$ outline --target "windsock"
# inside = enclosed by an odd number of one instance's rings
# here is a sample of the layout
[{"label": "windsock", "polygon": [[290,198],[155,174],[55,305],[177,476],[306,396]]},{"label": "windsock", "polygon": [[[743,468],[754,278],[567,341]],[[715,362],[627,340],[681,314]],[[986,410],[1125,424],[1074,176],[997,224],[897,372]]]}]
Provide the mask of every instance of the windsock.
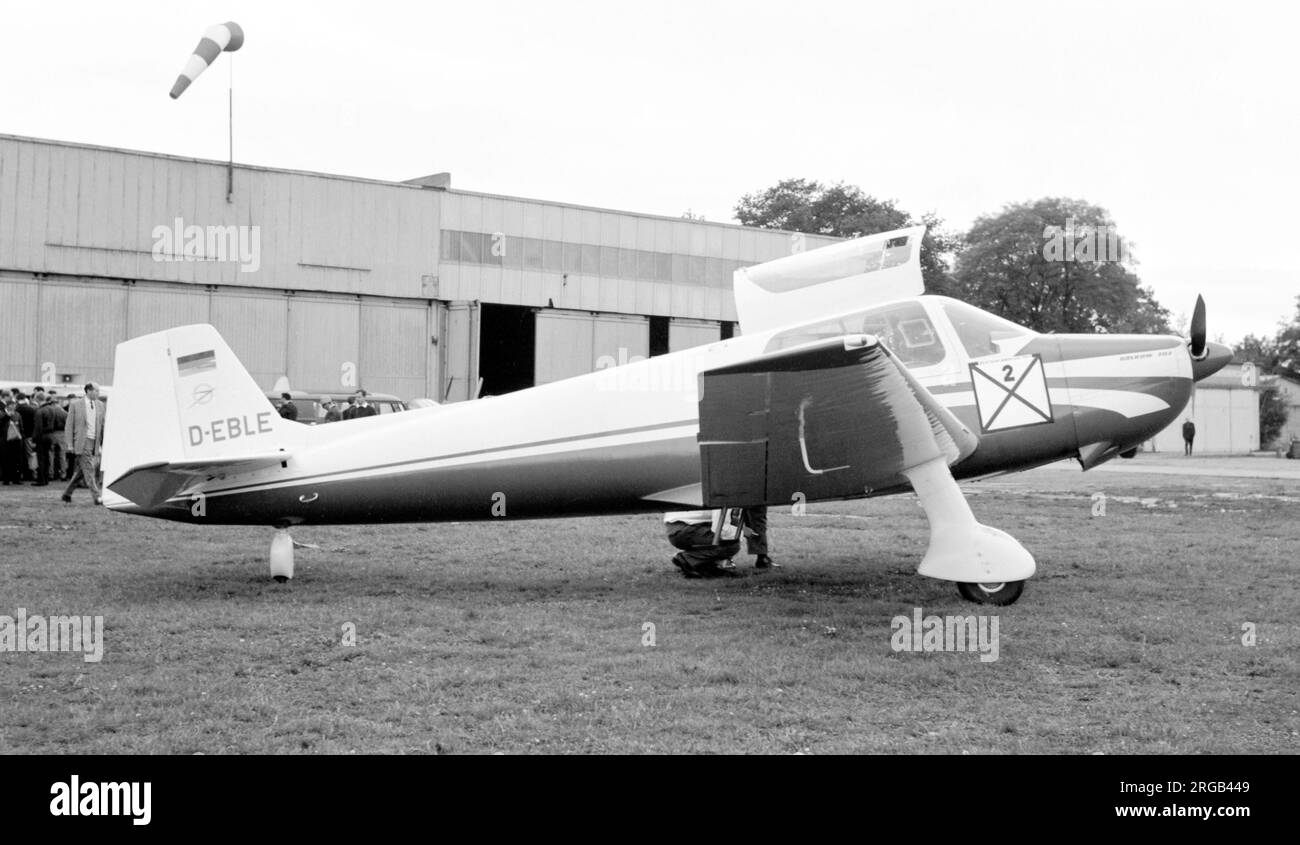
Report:
[{"label": "windsock", "polygon": [[187,88],[216,58],[223,51],[233,52],[239,49],[244,41],[244,34],[240,26],[232,21],[209,27],[172,87],[170,94],[171,99],[177,99]]}]

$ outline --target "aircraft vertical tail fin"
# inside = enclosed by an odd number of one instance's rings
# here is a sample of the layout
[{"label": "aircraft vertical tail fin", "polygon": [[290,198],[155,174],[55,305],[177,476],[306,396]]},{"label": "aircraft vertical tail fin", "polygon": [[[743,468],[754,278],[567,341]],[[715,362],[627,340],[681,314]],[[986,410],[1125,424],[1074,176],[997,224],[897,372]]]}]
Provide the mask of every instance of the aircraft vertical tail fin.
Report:
[{"label": "aircraft vertical tail fin", "polygon": [[[169,488],[178,488],[183,474],[195,475],[210,467],[248,468],[285,458],[307,429],[281,417],[217,331],[211,325],[201,324],[176,328],[134,338],[117,345],[113,391],[106,414],[103,469],[106,485],[139,502],[125,490],[140,488],[141,470],[150,470],[154,478],[170,472],[169,483],[149,485],[147,498],[152,501]],[[135,473],[137,483],[123,487],[117,482]]]}]

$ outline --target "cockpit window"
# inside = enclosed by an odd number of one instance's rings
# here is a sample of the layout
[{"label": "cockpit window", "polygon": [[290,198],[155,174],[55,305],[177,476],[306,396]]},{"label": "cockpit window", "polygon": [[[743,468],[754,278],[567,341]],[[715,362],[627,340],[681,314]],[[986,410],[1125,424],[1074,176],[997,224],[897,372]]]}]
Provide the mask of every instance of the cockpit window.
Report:
[{"label": "cockpit window", "polygon": [[1033,334],[1030,330],[1009,321],[955,300],[942,299],[941,304],[966,352],[972,358],[1001,353],[999,342]]},{"label": "cockpit window", "polygon": [[909,367],[923,367],[938,364],[946,357],[946,350],[920,302],[911,301],[876,308],[845,317],[788,330],[777,335],[769,342],[766,351],[770,352],[843,335],[863,333],[877,336],[902,363]]}]

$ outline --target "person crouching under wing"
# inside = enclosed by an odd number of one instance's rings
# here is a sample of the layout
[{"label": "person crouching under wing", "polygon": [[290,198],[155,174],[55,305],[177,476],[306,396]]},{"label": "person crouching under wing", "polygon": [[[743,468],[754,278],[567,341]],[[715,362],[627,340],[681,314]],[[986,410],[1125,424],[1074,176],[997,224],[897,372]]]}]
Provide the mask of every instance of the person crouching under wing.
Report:
[{"label": "person crouching under wing", "polygon": [[740,551],[741,509],[707,510],[668,512],[664,516],[669,542],[680,551],[673,557],[673,562],[686,578],[735,577],[737,573],[731,559]]}]

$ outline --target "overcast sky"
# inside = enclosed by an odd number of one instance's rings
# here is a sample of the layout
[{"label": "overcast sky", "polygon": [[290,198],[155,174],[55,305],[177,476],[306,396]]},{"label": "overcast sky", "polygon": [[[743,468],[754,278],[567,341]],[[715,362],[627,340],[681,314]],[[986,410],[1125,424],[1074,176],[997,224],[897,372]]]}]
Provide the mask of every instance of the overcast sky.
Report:
[{"label": "overcast sky", "polygon": [[[848,182],[916,214],[933,209],[958,230],[1007,203],[1057,195],[1081,198],[1109,209],[1139,262],[1137,272],[1177,318],[1202,291],[1209,305],[1210,334],[1234,341],[1248,332],[1270,334],[1294,309],[1300,278],[1294,251],[1300,184],[1300,65],[1295,44],[1300,7],[1285,3],[753,2],[349,2],[74,2],[6,5],[0,58],[0,132],[216,159],[227,157],[226,88],[232,70],[235,84],[235,157],[238,162],[394,180],[448,170],[459,188],[676,216],[688,211],[731,222],[736,199],[789,176]],[[166,94],[207,25],[236,20],[247,33],[243,50],[223,56],[176,102]]]}]

